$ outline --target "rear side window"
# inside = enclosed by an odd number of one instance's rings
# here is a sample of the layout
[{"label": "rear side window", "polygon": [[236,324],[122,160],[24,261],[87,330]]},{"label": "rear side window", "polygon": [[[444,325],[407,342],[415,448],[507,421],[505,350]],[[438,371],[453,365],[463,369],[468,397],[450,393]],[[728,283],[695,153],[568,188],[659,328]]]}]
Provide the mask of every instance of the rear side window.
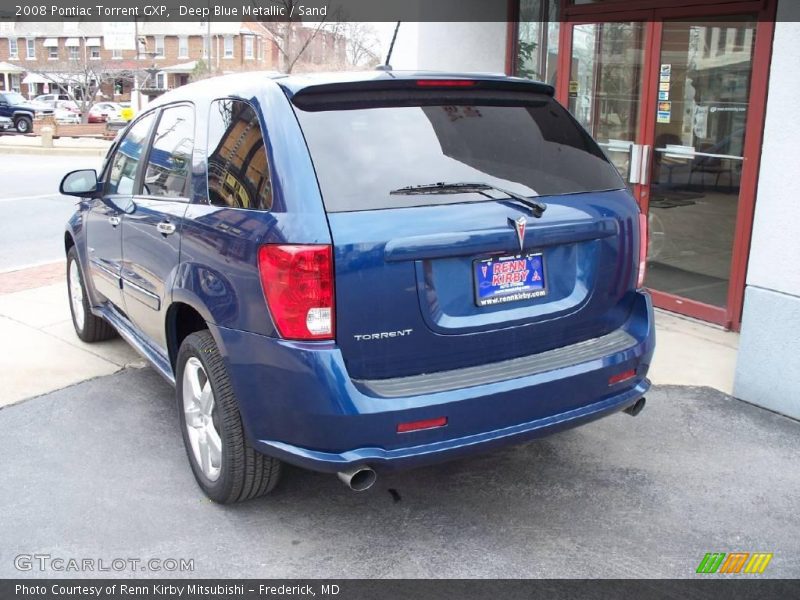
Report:
[{"label": "rear side window", "polygon": [[258,117],[251,105],[245,101],[230,99],[212,101],[209,113],[209,125],[207,154],[209,202],[214,205],[250,209],[269,210],[272,206],[272,196],[267,156]]},{"label": "rear side window", "polygon": [[547,196],[623,188],[624,183],[597,145],[563,108],[548,96],[525,94],[522,102],[492,100],[483,104],[477,96],[464,103],[449,98],[446,103],[425,100],[418,105],[352,104],[358,108],[328,110],[295,108],[314,163],[326,207],[329,212],[378,209],[487,200],[485,196],[474,194],[428,195],[390,195],[389,191],[404,187],[437,183],[484,183],[529,196]]},{"label": "rear side window", "polygon": [[134,123],[120,143],[113,157],[105,190],[105,194],[110,195],[119,194],[124,195],[133,194],[137,170],[144,146],[153,122],[155,113],[150,113]]},{"label": "rear side window", "polygon": [[186,197],[188,193],[188,185],[191,168],[194,134],[194,108],[188,104],[164,108],[161,114],[149,154],[143,185],[143,194],[159,197]]}]

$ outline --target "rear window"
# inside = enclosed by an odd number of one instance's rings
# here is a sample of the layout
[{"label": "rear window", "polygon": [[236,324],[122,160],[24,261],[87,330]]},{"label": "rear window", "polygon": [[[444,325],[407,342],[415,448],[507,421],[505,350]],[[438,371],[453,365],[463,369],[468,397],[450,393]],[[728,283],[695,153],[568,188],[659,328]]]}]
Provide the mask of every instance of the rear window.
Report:
[{"label": "rear window", "polygon": [[[480,97],[473,97],[462,103],[450,97],[446,102],[420,101],[416,105],[358,102],[331,104],[332,109],[295,104],[295,110],[306,139],[317,174],[326,208],[329,212],[355,211],[488,200],[479,194],[390,195],[390,191],[403,187],[436,183],[484,183],[528,196],[549,196],[623,188],[624,183],[597,145],[564,109],[548,96],[524,94],[524,101],[498,103],[496,99],[482,103]],[[503,194],[490,192],[493,197],[503,198]]]}]

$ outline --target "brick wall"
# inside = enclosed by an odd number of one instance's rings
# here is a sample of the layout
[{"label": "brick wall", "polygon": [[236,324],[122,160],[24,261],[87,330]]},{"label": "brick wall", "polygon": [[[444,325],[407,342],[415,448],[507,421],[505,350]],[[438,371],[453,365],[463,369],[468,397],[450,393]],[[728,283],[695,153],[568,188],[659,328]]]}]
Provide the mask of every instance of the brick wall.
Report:
[{"label": "brick wall", "polygon": [[[255,70],[272,70],[276,68],[276,54],[274,45],[266,35],[255,35],[253,59],[244,58],[244,41],[242,35],[233,35],[233,56],[229,58],[224,57],[224,35],[211,35],[211,58],[203,57],[204,36],[194,35],[188,36],[188,55],[179,56],[180,42],[177,35],[165,35],[164,40],[164,55],[157,57],[152,55],[156,48],[156,36],[146,36],[146,51],[136,63],[136,50],[123,50],[116,57],[113,51],[100,46],[98,58],[91,58],[91,49],[86,46],[84,38],[79,38],[78,59],[80,63],[97,61],[106,70],[119,66],[120,70],[125,70],[172,66],[196,60],[204,60],[213,72],[225,72]],[[8,37],[0,37],[0,61],[8,62],[34,72],[56,72],[68,69],[71,61],[69,48],[65,47],[66,37],[58,37],[57,59],[50,59],[50,49],[44,46],[45,37],[34,38],[35,58],[29,59],[27,55],[27,38],[18,36],[18,58],[11,58]],[[128,100],[130,95],[130,84],[126,83],[123,94],[114,94],[113,82],[103,86],[102,92],[106,97],[118,100]],[[44,92],[43,85],[39,84],[22,84],[22,94],[34,96]],[[177,86],[183,78],[171,73],[167,78],[169,88]],[[49,85],[51,93],[55,91]],[[259,51],[259,45],[264,49]]]}]

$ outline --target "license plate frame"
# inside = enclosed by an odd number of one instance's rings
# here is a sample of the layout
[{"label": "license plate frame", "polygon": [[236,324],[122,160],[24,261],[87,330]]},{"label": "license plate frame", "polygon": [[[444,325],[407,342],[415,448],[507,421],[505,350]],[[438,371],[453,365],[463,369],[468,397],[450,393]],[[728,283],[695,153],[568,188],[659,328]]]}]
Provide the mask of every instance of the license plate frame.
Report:
[{"label": "license plate frame", "polygon": [[[499,255],[477,259],[472,262],[473,270],[472,274],[475,304],[479,307],[495,306],[508,303],[541,298],[547,296],[546,273],[544,263],[544,257],[542,252],[525,252],[517,254]],[[505,268],[509,270],[497,274],[501,276],[508,275],[502,283],[494,283],[495,265],[502,264],[507,264],[513,261],[517,264]],[[522,281],[517,281],[522,275],[525,270],[529,271]],[[518,261],[525,261],[524,268]]]}]

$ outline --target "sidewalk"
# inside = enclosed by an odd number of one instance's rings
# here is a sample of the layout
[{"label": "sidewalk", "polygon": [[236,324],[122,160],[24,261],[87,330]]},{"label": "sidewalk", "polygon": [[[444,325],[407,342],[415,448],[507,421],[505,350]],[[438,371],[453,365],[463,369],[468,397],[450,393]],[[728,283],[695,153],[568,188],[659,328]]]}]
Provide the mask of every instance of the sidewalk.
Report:
[{"label": "sidewalk", "polygon": [[28,269],[0,274],[0,337],[3,341],[5,349],[0,360],[0,369],[5,375],[0,400],[0,407],[100,376],[108,375],[127,367],[136,366],[143,367],[145,363],[132,348],[119,338],[95,344],[86,344],[80,341],[74,333],[68,304],[63,261]]},{"label": "sidewalk", "polygon": [[53,140],[53,148],[43,148],[40,136],[14,135],[0,135],[0,154],[31,154],[46,155],[61,154],[91,156],[97,156],[104,157],[112,141],[94,138],[84,138],[62,137]]},{"label": "sidewalk", "polygon": [[[7,378],[0,400],[1,406],[56,390],[91,378],[110,374],[129,366],[145,366],[144,360],[121,339],[94,344],[85,344],[78,339],[73,330],[68,303],[63,261],[0,274],[0,336],[6,343],[7,351],[0,360],[0,370],[14,375]],[[730,395],[732,391],[739,335],[701,322],[656,310],[657,341],[656,352],[650,372],[651,381],[657,385],[709,386]]]}]

